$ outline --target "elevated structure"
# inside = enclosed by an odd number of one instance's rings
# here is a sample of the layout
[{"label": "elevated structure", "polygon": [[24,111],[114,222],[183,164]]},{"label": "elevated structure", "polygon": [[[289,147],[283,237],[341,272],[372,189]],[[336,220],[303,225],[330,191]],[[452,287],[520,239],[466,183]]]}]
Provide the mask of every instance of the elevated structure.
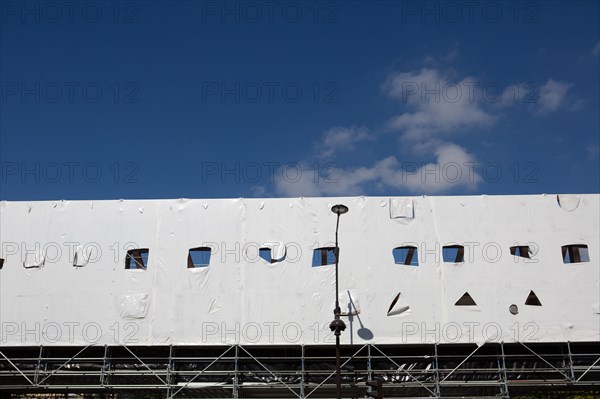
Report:
[{"label": "elevated structure", "polygon": [[538,195],[530,196],[430,197],[370,197],[271,199],[5,202],[0,204],[0,392],[78,392],[98,393],[146,391],[159,396],[232,397],[332,397],[335,384],[334,338],[329,328],[334,304],[335,216],[329,208],[341,202],[351,209],[341,220],[339,236],[339,299],[347,329],[341,334],[344,394],[361,398],[369,389],[364,382],[382,380],[385,397],[502,396],[539,389],[592,391],[600,386],[600,296],[599,237],[600,199],[598,195]]}]

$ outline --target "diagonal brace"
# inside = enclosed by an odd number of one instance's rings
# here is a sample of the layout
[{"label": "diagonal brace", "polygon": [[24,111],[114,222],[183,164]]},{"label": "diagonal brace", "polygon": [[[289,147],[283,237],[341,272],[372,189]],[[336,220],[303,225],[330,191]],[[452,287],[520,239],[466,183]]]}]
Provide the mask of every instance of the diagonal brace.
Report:
[{"label": "diagonal brace", "polygon": [[276,375],[262,363],[251,354],[243,347],[239,347],[262,367],[280,382],[295,395],[299,398],[302,397],[296,393],[291,387],[284,382],[280,380],[280,378]]},{"label": "diagonal brace", "polygon": [[0,350],[0,355],[5,359],[6,359],[11,366],[33,386],[35,386],[35,385],[19,368],[1,351]]},{"label": "diagonal brace", "polygon": [[484,343],[483,345],[479,346],[478,345],[474,351],[473,351],[448,374],[440,381],[442,382],[444,381],[451,375],[470,358],[482,347],[486,344]]},{"label": "diagonal brace", "polygon": [[432,391],[425,385],[415,377],[406,370],[404,369],[396,362],[387,355],[374,345],[371,346],[374,348],[385,357],[394,364],[398,367],[398,370],[403,372],[429,392],[436,397],[439,397],[436,393]]},{"label": "diagonal brace", "polygon": [[37,384],[40,385],[49,378],[61,369],[68,364],[79,355],[84,351],[91,346],[91,344],[86,346],[79,351],[73,356],[66,361],[60,366],[56,369],[54,370],[48,375]]},{"label": "diagonal brace", "polygon": [[[330,374],[320,383],[306,395],[305,395],[304,399],[306,399],[333,376],[336,374],[336,370]],[[340,368],[344,367],[347,363],[351,361],[360,351],[368,345],[369,344],[366,344],[361,347],[349,358],[340,366]]]},{"label": "diagonal brace", "polygon": [[192,382],[198,377],[201,375],[214,364],[226,355],[231,349],[235,347],[236,346],[231,346],[225,350],[222,354],[215,359],[208,365],[198,373],[191,379],[188,381],[174,393],[170,396],[169,395],[168,399],[171,399],[177,395],[180,391],[184,389]]},{"label": "diagonal brace", "polygon": [[167,385],[167,382],[165,381],[157,374],[151,368],[126,346],[124,345],[123,347],[133,356],[145,367],[155,376],[165,385]]},{"label": "diagonal brace", "polygon": [[563,372],[550,363],[545,359],[539,355],[522,342],[519,342],[519,343],[541,360],[547,364],[553,369],[557,371],[558,373],[562,375],[568,380],[572,382],[573,382],[572,379]]},{"label": "diagonal brace", "polygon": [[583,376],[584,376],[595,367],[598,362],[600,362],[600,358],[598,358],[584,373],[579,376],[575,382],[579,382]]}]

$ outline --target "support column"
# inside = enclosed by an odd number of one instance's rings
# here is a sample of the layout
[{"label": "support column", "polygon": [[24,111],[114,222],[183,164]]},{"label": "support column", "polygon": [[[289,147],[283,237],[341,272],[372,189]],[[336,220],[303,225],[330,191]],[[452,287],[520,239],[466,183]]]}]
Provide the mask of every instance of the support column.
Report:
[{"label": "support column", "polygon": [[238,363],[239,359],[239,347],[237,344],[235,347],[234,374],[233,385],[232,395],[233,394],[232,398],[238,398],[239,396],[238,390],[239,376],[239,367]]},{"label": "support column", "polygon": [[435,392],[437,399],[441,398],[441,390],[440,381],[439,368],[438,347],[438,342],[434,343],[434,374],[435,388]]},{"label": "support column", "polygon": [[506,368],[505,356],[504,347],[504,342],[500,342],[501,353],[501,357],[500,361],[501,367],[501,371],[502,385],[503,389],[501,389],[501,393],[503,396],[503,398],[510,398]]}]

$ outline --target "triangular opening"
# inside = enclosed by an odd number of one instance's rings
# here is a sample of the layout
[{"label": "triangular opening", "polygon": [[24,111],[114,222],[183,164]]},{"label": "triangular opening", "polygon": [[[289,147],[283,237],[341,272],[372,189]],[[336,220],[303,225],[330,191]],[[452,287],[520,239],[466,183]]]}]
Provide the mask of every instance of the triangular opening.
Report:
[{"label": "triangular opening", "polygon": [[464,292],[466,293],[455,303],[455,306],[477,306],[476,302],[473,299],[468,292]]},{"label": "triangular opening", "polygon": [[525,305],[536,306],[542,306],[542,305],[539,299],[536,294],[532,291],[531,290],[525,302]]},{"label": "triangular opening", "polygon": [[388,310],[387,315],[388,316],[392,316],[401,314],[409,310],[410,308],[406,301],[404,299],[401,293],[398,293],[397,295],[392,302]]}]

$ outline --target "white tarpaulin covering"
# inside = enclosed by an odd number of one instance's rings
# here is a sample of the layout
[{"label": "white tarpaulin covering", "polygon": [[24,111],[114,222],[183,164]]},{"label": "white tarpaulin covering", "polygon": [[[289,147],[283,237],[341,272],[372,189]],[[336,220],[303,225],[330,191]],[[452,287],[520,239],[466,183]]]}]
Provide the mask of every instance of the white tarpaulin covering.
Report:
[{"label": "white tarpaulin covering", "polygon": [[[348,328],[341,334],[342,343],[387,343],[521,341],[594,341],[600,339],[599,195],[538,195],[530,196],[420,197],[370,197],[263,199],[1,202],[0,214],[0,257],[5,260],[0,271],[0,346],[119,344],[332,344],[333,337],[328,327],[333,318],[335,266],[312,266],[328,256],[327,250],[313,254],[314,248],[334,247],[336,216],[329,207],[340,202],[351,210],[340,218],[340,302]],[[464,248],[444,263],[446,245],[459,245]],[[203,260],[188,261],[188,250],[195,248]],[[133,252],[126,267],[127,250],[149,250]],[[562,246],[577,246],[570,251]],[[270,250],[270,259],[262,255]]]}]

